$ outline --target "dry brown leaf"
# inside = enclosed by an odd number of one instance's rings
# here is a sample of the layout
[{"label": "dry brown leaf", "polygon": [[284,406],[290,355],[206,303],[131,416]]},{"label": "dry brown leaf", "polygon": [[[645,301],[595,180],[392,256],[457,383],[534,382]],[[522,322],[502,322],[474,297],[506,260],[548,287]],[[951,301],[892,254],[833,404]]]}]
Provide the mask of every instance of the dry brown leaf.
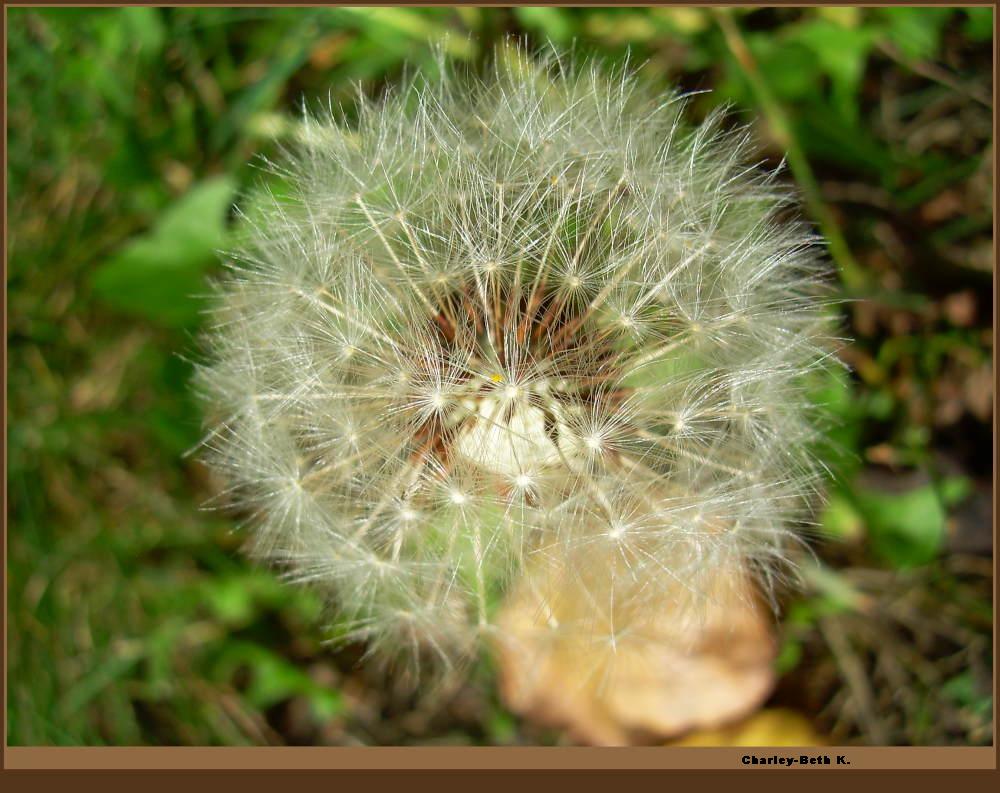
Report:
[{"label": "dry brown leaf", "polygon": [[774,681],[773,663],[776,646],[771,613],[760,605],[743,575],[721,573],[714,590],[699,597],[700,609],[664,604],[663,609],[613,642],[601,638],[609,634],[596,615],[590,641],[559,633],[565,612],[579,609],[582,598],[542,596],[536,588],[523,584],[506,604],[499,618],[503,640],[498,649],[501,692],[509,708],[538,722],[565,728],[574,739],[591,744],[624,745],[651,734],[666,739],[692,730],[718,727],[757,709],[771,691]]}]

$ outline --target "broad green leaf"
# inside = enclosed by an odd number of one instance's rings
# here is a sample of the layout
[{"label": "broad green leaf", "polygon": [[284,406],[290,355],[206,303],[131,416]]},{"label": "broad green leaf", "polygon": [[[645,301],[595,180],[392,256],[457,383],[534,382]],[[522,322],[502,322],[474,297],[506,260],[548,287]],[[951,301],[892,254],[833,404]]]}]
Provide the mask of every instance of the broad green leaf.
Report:
[{"label": "broad green leaf", "polygon": [[827,103],[814,103],[809,104],[808,112],[801,113],[795,124],[796,137],[801,141],[811,159],[822,161],[838,166],[865,179],[870,179],[888,188],[895,184],[898,167],[896,160],[898,155],[863,125],[859,126],[850,119],[842,117],[839,111]]},{"label": "broad green leaf", "polygon": [[823,418],[824,431],[814,446],[814,452],[830,470],[834,477],[840,481],[851,479],[860,466],[860,448],[864,408],[857,398],[848,370],[838,367],[832,367],[816,374],[809,383],[809,399],[820,411]]},{"label": "broad green leaf", "polygon": [[866,490],[855,491],[856,504],[865,521],[873,548],[877,555],[898,568],[907,568],[929,563],[939,554],[944,543],[946,531],[946,513],[936,490],[931,484],[903,493],[888,493]]},{"label": "broad green leaf", "polygon": [[992,38],[994,29],[993,14],[993,9],[988,7],[974,7],[964,9],[967,18],[964,28],[966,34],[972,41],[987,41]]},{"label": "broad green leaf", "polygon": [[939,496],[943,504],[948,507],[952,507],[960,503],[968,497],[972,490],[972,483],[967,477],[961,476],[952,476],[946,478],[939,482],[938,487]]},{"label": "broad green leaf", "polygon": [[99,299],[122,311],[166,326],[183,327],[196,324],[203,306],[206,290],[205,273],[227,240],[225,220],[234,192],[234,184],[230,178],[216,178],[196,186],[167,211],[149,233],[135,239],[98,268],[92,277],[92,286]]},{"label": "broad green leaf", "polygon": [[315,718],[319,721],[328,721],[340,715],[345,709],[343,698],[339,691],[332,689],[326,689],[314,684],[308,696],[309,704]]},{"label": "broad green leaf", "polygon": [[812,563],[802,567],[802,574],[810,589],[816,594],[806,601],[813,616],[864,611],[867,597],[837,570],[819,563]]},{"label": "broad green leaf", "polygon": [[803,654],[803,649],[802,642],[795,638],[788,637],[784,640],[781,645],[777,656],[774,662],[775,672],[779,675],[784,675],[791,671],[798,665],[802,658]]},{"label": "broad green leaf", "polygon": [[904,7],[878,8],[879,14],[885,22],[885,35],[900,51],[906,57],[917,60],[932,59],[937,55],[944,26],[957,9],[952,8]]},{"label": "broad green leaf", "polygon": [[265,709],[293,697],[302,696],[308,700],[317,718],[326,719],[333,718],[343,710],[343,701],[339,691],[325,687],[315,681],[299,666],[261,645],[233,642],[228,645],[216,669],[216,674],[226,681],[240,668],[247,668],[250,673],[250,681],[246,693],[247,700],[256,708]]},{"label": "broad green leaf", "polygon": [[948,680],[942,687],[942,692],[954,702],[961,707],[967,708],[981,718],[989,718],[992,712],[992,697],[988,691],[984,691],[978,686],[971,672],[966,671]]},{"label": "broad green leaf", "polygon": [[152,7],[127,7],[119,10],[121,17],[123,30],[128,38],[144,57],[153,57],[161,51],[166,38],[166,32],[161,18],[162,10]]},{"label": "broad green leaf", "polygon": [[364,23],[369,33],[377,37],[381,31],[388,30],[402,34],[412,40],[422,43],[440,43],[448,55],[463,59],[468,58],[475,54],[476,46],[469,38],[453,33],[449,34],[449,29],[444,20],[416,10],[397,7],[345,7],[337,11],[354,16]]},{"label": "broad green leaf", "polygon": [[[808,48],[796,42],[779,40],[772,34],[748,34],[746,38],[760,69],[763,78],[778,99],[792,100],[808,99],[819,95],[821,71],[814,56]],[[747,100],[751,98],[752,94],[747,86]]]},{"label": "broad green leaf", "polygon": [[241,134],[250,119],[260,113],[272,109],[291,76],[306,62],[314,42],[320,34],[319,13],[315,11],[308,13],[303,13],[298,23],[288,36],[284,37],[267,59],[264,73],[250,85],[241,91],[233,101],[222,119],[215,125],[210,138],[212,147],[221,150],[227,143]]},{"label": "broad green leaf", "polygon": [[141,659],[143,652],[140,646],[130,643],[125,650],[111,651],[107,657],[99,659],[93,668],[79,678],[60,700],[60,711],[64,717],[75,713],[85,706],[101,693],[104,689],[127,676]]},{"label": "broad green leaf", "polygon": [[622,386],[630,388],[654,387],[696,372],[706,364],[695,353],[679,353],[665,357],[647,364],[630,374],[622,380]]},{"label": "broad green leaf", "polygon": [[842,115],[854,121],[858,119],[858,105],[857,96],[867,60],[875,35],[871,29],[865,27],[851,28],[823,20],[816,20],[794,29],[790,38],[803,44],[814,54],[823,73],[829,77],[832,85],[833,103]]},{"label": "broad green leaf", "polygon": [[252,677],[247,693],[248,700],[256,707],[264,709],[298,694],[306,692],[312,688],[313,683],[300,668],[281,657],[263,648],[259,648],[259,652],[254,653],[251,661]]},{"label": "broad green leaf", "polygon": [[247,622],[254,616],[254,591],[246,585],[244,577],[236,575],[226,577],[211,581],[207,587],[205,593],[207,602],[216,617],[227,624],[242,624]]},{"label": "broad green leaf", "polygon": [[564,43],[572,39],[574,31],[571,20],[563,9],[554,7],[515,7],[513,12],[518,21],[526,28],[542,35],[554,43]]},{"label": "broad green leaf", "polygon": [[496,708],[490,715],[487,722],[487,727],[494,744],[502,744],[511,742],[517,737],[517,723],[511,715]]},{"label": "broad green leaf", "polygon": [[846,542],[857,541],[864,533],[864,520],[850,500],[840,495],[834,495],[830,499],[820,516],[820,524],[823,530],[824,534],[839,541]]}]

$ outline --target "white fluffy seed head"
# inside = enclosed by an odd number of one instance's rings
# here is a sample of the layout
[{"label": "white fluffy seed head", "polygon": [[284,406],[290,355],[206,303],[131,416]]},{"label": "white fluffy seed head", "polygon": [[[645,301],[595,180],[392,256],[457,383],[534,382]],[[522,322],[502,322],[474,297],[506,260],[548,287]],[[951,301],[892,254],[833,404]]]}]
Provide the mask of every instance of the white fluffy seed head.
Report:
[{"label": "white fluffy seed head", "polygon": [[[827,328],[821,291],[826,269],[804,224],[786,217],[791,195],[770,174],[748,164],[753,151],[745,129],[725,130],[718,115],[695,127],[681,119],[682,98],[649,90],[630,74],[505,51],[485,80],[454,74],[415,79],[381,102],[363,102],[352,126],[331,114],[306,120],[306,134],[281,167],[292,196],[259,200],[245,215],[244,236],[208,337],[210,359],[199,381],[214,418],[205,446],[231,483],[232,501],[252,517],[254,549],[298,579],[326,590],[354,632],[378,651],[431,650],[446,660],[466,657],[492,625],[498,603],[515,574],[548,571],[600,611],[600,619],[625,632],[736,564],[772,579],[808,503],[816,472],[806,450],[815,433],[802,379],[826,360]],[[559,632],[593,630],[594,614],[578,607],[576,624],[559,621]]]}]

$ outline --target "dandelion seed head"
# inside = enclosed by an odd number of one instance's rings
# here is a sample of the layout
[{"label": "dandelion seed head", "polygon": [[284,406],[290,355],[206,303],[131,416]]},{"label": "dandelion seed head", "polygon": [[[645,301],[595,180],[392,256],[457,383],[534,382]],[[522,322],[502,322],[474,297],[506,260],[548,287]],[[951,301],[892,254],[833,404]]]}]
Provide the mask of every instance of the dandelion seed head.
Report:
[{"label": "dandelion seed head", "polygon": [[777,575],[816,489],[818,467],[808,454],[817,426],[802,383],[830,359],[823,286],[828,270],[806,225],[789,217],[790,193],[756,161],[746,130],[726,128],[719,113],[697,126],[684,119],[684,97],[645,86],[638,77],[593,65],[502,49],[487,77],[475,78],[441,65],[440,76],[416,76],[381,101],[362,100],[355,122],[330,112],[308,120],[309,131],[280,166],[292,193],[282,199],[263,192],[244,207],[241,234],[206,338],[209,355],[197,381],[209,409],[205,453],[230,483],[221,499],[246,515],[256,554],[281,565],[291,579],[325,590],[353,637],[367,641],[375,653],[433,654],[447,665],[469,656],[493,624],[499,594],[518,576],[551,570],[551,582],[573,580],[580,604],[564,617],[552,583],[538,584],[540,601],[553,604],[547,623],[564,633],[604,625],[610,642],[642,634],[642,620],[685,592],[697,592],[720,571],[741,564]]}]

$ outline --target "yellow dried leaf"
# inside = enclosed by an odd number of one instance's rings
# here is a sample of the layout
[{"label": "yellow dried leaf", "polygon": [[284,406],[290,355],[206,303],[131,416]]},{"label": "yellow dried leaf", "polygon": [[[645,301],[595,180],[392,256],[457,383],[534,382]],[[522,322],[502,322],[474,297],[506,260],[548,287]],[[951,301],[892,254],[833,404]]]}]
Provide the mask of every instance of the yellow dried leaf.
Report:
[{"label": "yellow dried leaf", "polygon": [[801,714],[791,710],[779,708],[763,710],[744,720],[725,728],[699,731],[671,743],[672,746],[706,747],[729,746],[820,746],[828,744],[826,739],[817,732],[810,721]]}]

